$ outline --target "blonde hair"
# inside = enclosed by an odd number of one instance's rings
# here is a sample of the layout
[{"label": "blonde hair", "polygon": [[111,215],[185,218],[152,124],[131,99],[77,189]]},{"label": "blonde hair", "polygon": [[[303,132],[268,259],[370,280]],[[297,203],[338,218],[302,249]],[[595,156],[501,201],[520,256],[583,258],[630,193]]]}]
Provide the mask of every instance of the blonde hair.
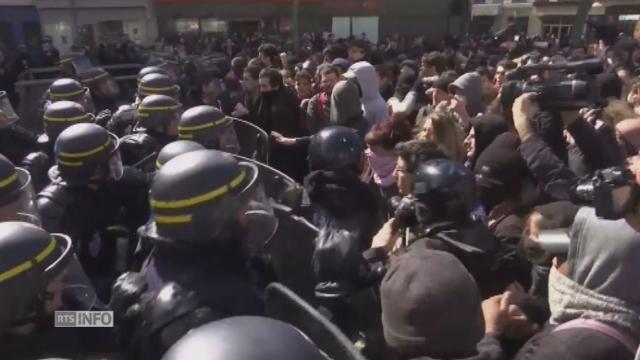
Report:
[{"label": "blonde hair", "polygon": [[432,140],[443,150],[450,160],[464,162],[466,159],[466,152],[463,141],[464,141],[464,137],[463,132],[459,125],[459,117],[452,112],[436,111],[428,115],[423,123],[423,128],[428,125],[430,119],[432,138],[427,140]]}]

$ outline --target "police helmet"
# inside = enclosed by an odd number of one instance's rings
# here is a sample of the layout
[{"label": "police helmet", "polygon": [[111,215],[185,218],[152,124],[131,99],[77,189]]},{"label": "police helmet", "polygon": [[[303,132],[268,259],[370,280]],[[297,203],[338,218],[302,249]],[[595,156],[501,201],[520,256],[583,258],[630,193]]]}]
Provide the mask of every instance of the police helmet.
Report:
[{"label": "police helmet", "polygon": [[110,73],[104,69],[99,67],[91,67],[81,74],[79,76],[81,83],[85,86],[90,86],[99,81],[104,80],[110,77]]},{"label": "police helmet", "polygon": [[150,192],[150,202],[159,240],[168,244],[203,245],[211,245],[212,241],[225,241],[228,237],[239,211],[245,209],[258,185],[258,171],[255,165],[244,162],[240,163],[229,154],[213,150],[198,150],[181,155],[167,162],[155,175]]},{"label": "police helmet", "polygon": [[143,77],[149,74],[158,74],[167,75],[168,77],[168,72],[164,69],[161,68],[157,66],[148,66],[143,68],[139,71],[137,79],[138,83],[140,82]]},{"label": "police helmet", "polygon": [[0,223],[0,331],[12,326],[23,324],[27,322],[26,316],[32,314],[40,314],[44,309],[45,294],[49,283],[67,264],[72,256],[71,240],[66,236],[57,234],[51,235],[44,230],[30,223],[9,221]]},{"label": "police helmet", "polygon": [[158,94],[154,94],[144,98],[138,106],[136,113],[138,121],[138,125],[147,129],[154,129],[161,132],[166,132],[166,128],[173,119],[177,118],[181,105],[176,99],[170,96]]},{"label": "police helmet", "polygon": [[85,86],[84,88],[81,83],[73,79],[69,78],[62,78],[57,80],[56,80],[49,86],[48,93],[48,98],[51,102],[62,101],[60,100],[74,101],[80,103],[84,102],[84,97],[87,96],[88,90]]},{"label": "police helmet", "polygon": [[233,147],[238,148],[237,140],[233,126],[232,120],[224,115],[219,109],[208,105],[200,105],[192,108],[184,112],[180,119],[178,127],[178,138],[184,140],[191,140],[200,144],[209,149],[222,150],[229,152],[226,148]]},{"label": "police helmet", "polygon": [[364,143],[354,129],[341,126],[332,126],[324,129],[313,136],[310,143],[308,159],[311,171],[320,170],[340,171],[343,170],[353,171],[357,173],[361,170],[364,151]]},{"label": "police helmet", "polygon": [[54,145],[54,153],[60,177],[70,186],[86,186],[99,169],[105,170],[106,174],[118,180],[122,175],[122,164],[118,150],[119,144],[119,139],[100,126],[93,124],[76,124],[63,131],[59,136]]},{"label": "police helmet", "polygon": [[31,175],[24,169],[15,167],[7,158],[0,154],[0,221],[15,220],[19,218],[18,214],[34,214],[32,201],[34,197],[33,190],[31,184]]},{"label": "police helmet", "polygon": [[475,182],[474,175],[460,162],[442,159],[428,161],[419,165],[412,175],[412,194],[419,204],[425,205],[431,220],[463,221],[467,219],[475,202]]},{"label": "police helmet", "polygon": [[179,140],[170,143],[163,147],[159,153],[156,162],[156,169],[160,170],[164,164],[176,157],[180,155],[194,151],[201,150],[206,150],[203,146],[195,142],[186,140]]},{"label": "police helmet", "polygon": [[177,98],[179,94],[180,88],[169,76],[158,73],[152,73],[142,77],[138,84],[138,97],[143,98],[150,95],[157,94],[167,95],[172,97]]},{"label": "police helmet", "polygon": [[326,358],[309,339],[293,326],[277,320],[261,317],[242,316],[229,318],[212,322],[191,331],[174,345],[162,359],[167,360],[271,360],[275,359],[282,360],[325,360]]},{"label": "police helmet", "polygon": [[94,122],[94,115],[86,112],[82,105],[71,101],[59,101],[49,105],[45,110],[43,118],[44,128],[45,133],[50,141],[54,142],[60,134],[62,132],[70,126],[81,123],[90,123]]}]

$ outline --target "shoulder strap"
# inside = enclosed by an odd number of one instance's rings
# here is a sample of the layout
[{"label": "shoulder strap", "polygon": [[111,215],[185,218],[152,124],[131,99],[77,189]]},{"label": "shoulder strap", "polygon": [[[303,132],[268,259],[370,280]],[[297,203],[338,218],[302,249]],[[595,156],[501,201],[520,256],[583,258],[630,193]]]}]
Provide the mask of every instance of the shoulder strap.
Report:
[{"label": "shoulder strap", "polygon": [[622,333],[608,324],[595,320],[578,318],[560,325],[552,331],[555,332],[572,329],[590,329],[598,332],[616,340],[622,344],[633,353],[635,354],[638,348],[638,341],[630,336]]}]

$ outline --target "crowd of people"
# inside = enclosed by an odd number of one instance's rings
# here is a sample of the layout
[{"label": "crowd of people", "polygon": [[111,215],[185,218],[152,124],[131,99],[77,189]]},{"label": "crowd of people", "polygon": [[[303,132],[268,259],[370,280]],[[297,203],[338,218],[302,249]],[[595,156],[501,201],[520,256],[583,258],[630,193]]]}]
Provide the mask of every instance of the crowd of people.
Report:
[{"label": "crowd of people", "polygon": [[[640,264],[640,42],[622,35],[613,41],[569,46],[555,39],[500,38],[459,41],[449,38],[436,45],[397,37],[387,39],[384,46],[373,46],[363,37],[345,41],[305,35],[301,52],[293,55],[280,45],[251,39],[205,40],[209,50],[186,61],[179,51],[191,52],[185,40],[154,58],[138,74],[135,98],[125,98],[110,73],[97,66],[87,67],[82,54],[65,54],[59,61],[60,73],[36,105],[43,123],[41,134],[25,129],[7,101],[0,98],[0,359],[159,359],[178,360],[347,359],[417,360],[634,359],[640,343],[640,298],[632,281]],[[113,310],[114,328],[55,328],[54,312],[58,310]],[[294,300],[278,314],[277,287]],[[0,67],[0,76],[16,72]]]}]

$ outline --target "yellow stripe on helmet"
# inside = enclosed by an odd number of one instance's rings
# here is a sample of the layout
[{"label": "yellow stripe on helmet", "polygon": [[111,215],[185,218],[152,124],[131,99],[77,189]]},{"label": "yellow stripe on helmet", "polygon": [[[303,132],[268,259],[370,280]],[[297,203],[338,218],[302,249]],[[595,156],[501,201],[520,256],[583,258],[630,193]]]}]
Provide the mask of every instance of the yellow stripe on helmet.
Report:
[{"label": "yellow stripe on helmet", "polygon": [[78,167],[82,166],[83,163],[81,162],[70,162],[59,159],[58,158],[57,162],[62,165],[64,165],[70,167]]},{"label": "yellow stripe on helmet", "polygon": [[10,185],[16,181],[17,179],[17,173],[14,172],[13,174],[4,179],[0,181],[0,188],[3,188]]},{"label": "yellow stripe on helmet", "polygon": [[96,80],[103,78],[109,75],[109,73],[108,72],[104,72],[94,77],[81,80],[81,83],[86,84],[84,83],[89,83]]},{"label": "yellow stripe on helmet", "polygon": [[229,121],[227,117],[223,117],[222,119],[216,120],[210,123],[203,124],[199,125],[189,126],[178,126],[178,130],[181,131],[195,131],[220,125]]},{"label": "yellow stripe on helmet", "polygon": [[112,141],[110,136],[105,143],[94,149],[83,152],[73,153],[69,153],[61,152],[60,155],[61,156],[72,158],[80,158],[90,156],[95,154],[103,150],[108,147],[111,143]]},{"label": "yellow stripe on helmet", "polygon": [[217,198],[223,195],[240,184],[246,178],[246,171],[243,171],[228,184],[204,194],[191,198],[180,200],[172,200],[164,201],[151,199],[150,202],[151,207],[158,209],[177,209],[194,206]]},{"label": "yellow stripe on helmet", "polygon": [[48,245],[41,252],[36,255],[34,259],[24,262],[4,272],[0,273],[0,283],[10,279],[32,268],[35,264],[40,263],[47,257],[52,253],[55,248],[55,240],[51,239]]},{"label": "yellow stripe on helmet", "polygon": [[156,215],[154,218],[156,224],[166,225],[179,224],[183,224],[191,222],[192,218],[192,215],[186,215],[168,216],[164,216]]},{"label": "yellow stripe on helmet", "polygon": [[179,108],[179,105],[172,105],[170,106],[155,106],[145,107],[139,106],[137,110],[140,111],[159,111],[170,110],[174,110]]},{"label": "yellow stripe on helmet", "polygon": [[65,93],[49,93],[50,98],[55,99],[63,99],[79,95],[85,92],[85,90],[84,88],[73,92]]},{"label": "yellow stripe on helmet", "polygon": [[43,119],[48,122],[74,122],[83,120],[87,119],[91,117],[91,114],[87,113],[85,114],[73,117],[65,118],[52,117],[44,115]]},{"label": "yellow stripe on helmet", "polygon": [[174,86],[168,87],[160,87],[156,88],[141,86],[139,86],[140,89],[145,91],[154,92],[158,92],[175,90],[176,88],[175,84]]}]

